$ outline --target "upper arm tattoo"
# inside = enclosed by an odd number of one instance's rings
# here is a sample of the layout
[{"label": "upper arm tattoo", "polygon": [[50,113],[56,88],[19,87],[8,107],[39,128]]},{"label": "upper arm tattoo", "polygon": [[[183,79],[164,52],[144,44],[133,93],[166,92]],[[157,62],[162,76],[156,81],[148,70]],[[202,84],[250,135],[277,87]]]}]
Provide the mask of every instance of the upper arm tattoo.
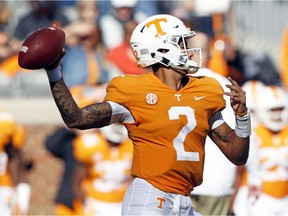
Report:
[{"label": "upper arm tattoo", "polygon": [[85,107],[81,109],[74,100],[68,88],[65,84],[63,78],[57,82],[52,84],[51,85],[51,89],[54,99],[64,121],[68,127],[73,128],[83,129],[96,128],[105,126],[109,124],[111,118],[112,112],[111,106],[107,102],[92,104]]},{"label": "upper arm tattoo", "polygon": [[218,139],[219,139],[224,142],[226,143],[230,143],[233,135],[233,131],[229,126],[227,127],[224,125],[225,124],[227,123],[225,123],[222,125],[216,128],[210,133],[211,137],[213,140]]},{"label": "upper arm tattoo", "polygon": [[98,103],[89,105],[83,108],[84,116],[85,118],[83,119],[82,117],[82,120],[86,127],[90,128],[97,127],[102,127],[108,125],[111,119],[112,111],[110,104],[106,102],[101,102],[103,103]]}]

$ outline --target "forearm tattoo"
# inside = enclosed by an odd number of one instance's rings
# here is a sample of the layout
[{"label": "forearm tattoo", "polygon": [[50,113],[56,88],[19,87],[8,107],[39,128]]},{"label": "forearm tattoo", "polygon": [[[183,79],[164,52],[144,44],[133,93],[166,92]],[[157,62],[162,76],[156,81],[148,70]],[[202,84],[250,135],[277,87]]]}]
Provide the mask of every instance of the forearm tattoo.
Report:
[{"label": "forearm tattoo", "polygon": [[213,136],[221,140],[226,143],[230,143],[231,142],[232,134],[230,134],[234,131],[232,130],[226,130],[224,131],[226,132],[222,133],[216,129],[214,131],[213,129],[212,136]]},{"label": "forearm tattoo", "polygon": [[112,110],[109,104],[104,102],[105,103],[100,103],[92,104],[80,109],[74,100],[69,90],[62,79],[55,83],[51,83],[51,89],[54,99],[64,121],[68,127],[76,128],[81,129],[96,128],[105,126],[109,124],[111,118]]}]

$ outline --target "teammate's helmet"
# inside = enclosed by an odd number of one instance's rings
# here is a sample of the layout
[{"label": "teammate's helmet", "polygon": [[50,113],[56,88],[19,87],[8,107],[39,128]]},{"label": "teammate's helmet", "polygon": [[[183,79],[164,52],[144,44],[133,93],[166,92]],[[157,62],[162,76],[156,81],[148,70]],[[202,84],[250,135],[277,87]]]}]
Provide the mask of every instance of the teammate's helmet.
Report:
[{"label": "teammate's helmet", "polygon": [[282,88],[274,86],[266,86],[266,87],[262,89],[262,94],[258,101],[258,105],[257,110],[256,110],[259,122],[263,124],[263,125],[271,130],[276,132],[279,131],[284,128],[284,127],[287,123],[287,111],[288,113],[287,107],[287,97],[286,93]]},{"label": "teammate's helmet", "polygon": [[124,140],[128,139],[127,131],[125,127],[121,124],[119,123],[115,123],[101,128],[100,129],[101,132],[108,141],[118,144],[121,144]]},{"label": "teammate's helmet", "polygon": [[[192,38],[196,33],[185,26],[181,20],[173,16],[164,14],[160,14],[149,17],[137,25],[132,34],[130,42],[133,52],[139,66],[143,68],[148,67],[154,64],[159,63],[177,69],[184,70],[188,70],[188,72],[196,72],[201,65],[201,48],[188,48],[188,39]],[[193,53],[193,59],[190,59],[188,51]]]}]

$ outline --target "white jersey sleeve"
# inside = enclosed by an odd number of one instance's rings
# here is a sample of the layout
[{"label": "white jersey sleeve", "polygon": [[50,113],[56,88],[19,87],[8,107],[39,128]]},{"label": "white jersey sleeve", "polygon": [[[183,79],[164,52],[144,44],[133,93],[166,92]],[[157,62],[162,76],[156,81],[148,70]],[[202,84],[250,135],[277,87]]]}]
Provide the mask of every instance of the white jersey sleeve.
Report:
[{"label": "white jersey sleeve", "polygon": [[107,101],[110,105],[112,109],[112,114],[111,118],[110,123],[111,124],[118,122],[123,123],[135,123],[135,122],[134,118],[129,110],[125,107],[117,103],[111,101]]}]

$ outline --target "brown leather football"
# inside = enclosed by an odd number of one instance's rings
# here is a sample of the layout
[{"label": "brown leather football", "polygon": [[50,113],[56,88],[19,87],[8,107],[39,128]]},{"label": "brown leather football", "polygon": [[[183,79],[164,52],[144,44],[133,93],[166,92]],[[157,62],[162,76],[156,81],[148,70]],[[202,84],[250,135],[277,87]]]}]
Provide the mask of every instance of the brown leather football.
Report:
[{"label": "brown leather football", "polygon": [[53,27],[48,27],[46,28],[42,28],[37,30],[28,36],[21,46],[18,56],[18,63],[20,67],[33,70],[44,68],[48,66],[57,60],[60,55],[65,44],[65,32],[60,29]]}]

